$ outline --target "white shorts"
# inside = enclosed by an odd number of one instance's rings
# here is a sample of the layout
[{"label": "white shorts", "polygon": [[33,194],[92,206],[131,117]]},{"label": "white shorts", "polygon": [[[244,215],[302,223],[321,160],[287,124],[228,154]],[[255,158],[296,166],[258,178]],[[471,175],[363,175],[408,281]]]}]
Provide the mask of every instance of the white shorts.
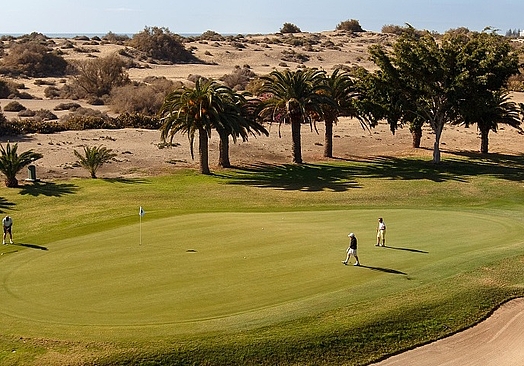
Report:
[{"label": "white shorts", "polygon": [[359,255],[357,253],[357,249],[349,249],[348,254],[351,255],[355,256]]}]

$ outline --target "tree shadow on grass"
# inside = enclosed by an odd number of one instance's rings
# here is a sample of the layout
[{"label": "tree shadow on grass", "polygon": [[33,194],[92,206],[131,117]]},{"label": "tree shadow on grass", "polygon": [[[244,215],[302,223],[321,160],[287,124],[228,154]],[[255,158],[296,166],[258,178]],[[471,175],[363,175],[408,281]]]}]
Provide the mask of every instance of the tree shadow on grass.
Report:
[{"label": "tree shadow on grass", "polygon": [[479,153],[463,152],[449,152],[456,157],[443,159],[438,165],[427,159],[415,158],[379,157],[363,161],[344,160],[353,162],[353,173],[355,177],[385,178],[395,180],[428,180],[436,182],[454,181],[467,182],[470,177],[482,175],[488,175],[507,180],[524,181],[524,155],[515,156],[511,155],[493,154],[484,155]]},{"label": "tree shadow on grass", "polygon": [[120,177],[116,178],[101,178],[106,182],[112,183],[131,184],[144,184],[148,182],[144,179],[140,178],[127,178]]},{"label": "tree shadow on grass", "polygon": [[12,209],[15,205],[15,203],[9,201],[3,197],[0,197],[0,212],[5,212],[5,210],[10,209]]},{"label": "tree shadow on grass", "polygon": [[218,176],[228,179],[230,184],[241,184],[254,186],[264,188],[274,188],[288,190],[293,190],[312,191],[310,192],[329,190],[337,192],[345,191],[351,188],[359,188],[358,184],[352,177],[352,168],[347,166],[340,165],[318,164],[301,164],[297,165],[291,164],[277,165],[265,164],[261,163],[243,168],[237,168],[233,174],[222,174]]},{"label": "tree shadow on grass", "polygon": [[35,244],[21,243],[16,243],[14,244],[8,244],[14,246],[28,247],[26,248],[36,249],[46,251],[49,249],[46,247],[40,246]]},{"label": "tree shadow on grass", "polygon": [[27,184],[22,187],[20,191],[21,196],[22,195],[38,196],[42,195],[52,197],[59,197],[63,196],[67,194],[75,194],[78,190],[78,186],[70,183],[64,183],[42,182],[38,181],[31,184]]},{"label": "tree shadow on grass", "polygon": [[383,156],[362,160],[337,159],[336,163],[306,164],[291,164],[275,165],[261,163],[238,168],[230,172],[216,174],[216,176],[226,179],[230,184],[241,184],[264,188],[272,188],[288,190],[315,191],[329,190],[339,192],[362,187],[358,182],[357,178],[373,178],[397,180],[427,180],[435,182],[455,181],[467,183],[471,177],[485,175],[512,181],[524,181],[524,155],[481,154],[468,152],[454,152],[449,154],[457,157],[445,158],[438,164],[434,164],[431,160],[411,157],[407,158],[389,157]]}]

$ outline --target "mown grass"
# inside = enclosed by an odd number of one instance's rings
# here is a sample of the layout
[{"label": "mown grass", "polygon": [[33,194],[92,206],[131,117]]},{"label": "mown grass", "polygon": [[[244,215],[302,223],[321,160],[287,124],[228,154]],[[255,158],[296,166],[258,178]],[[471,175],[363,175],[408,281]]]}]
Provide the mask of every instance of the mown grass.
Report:
[{"label": "mown grass", "polygon": [[[300,284],[308,293],[295,309],[275,306],[276,311],[224,325],[218,321],[211,326],[179,325],[184,331],[160,331],[137,324],[124,332],[119,326],[91,330],[100,334],[98,338],[67,324],[46,329],[45,323],[22,322],[5,309],[0,322],[5,330],[0,337],[0,364],[137,364],[363,364],[457,331],[480,321],[504,301],[522,295],[524,248],[520,235],[524,223],[522,179],[523,157],[492,156],[488,158],[449,156],[439,167],[418,159],[382,159],[366,162],[272,166],[254,166],[248,169],[220,172],[208,178],[186,170],[170,176],[134,179],[57,181],[11,190],[1,189],[0,209],[15,217],[15,240],[26,245],[1,247],[0,268],[8,268],[15,252],[26,255],[29,250],[44,256],[78,241],[86,252],[84,239],[137,227],[139,205],[145,207],[147,220],[152,224],[179,218],[180,229],[189,237],[193,230],[205,240],[228,240],[228,230],[214,230],[212,225],[202,233],[204,223],[213,216],[218,226],[225,227],[224,219],[253,215],[240,227],[231,226],[230,232],[256,242],[259,217],[280,213],[297,217],[296,224],[304,234],[289,227],[290,234],[280,233],[280,249],[273,249],[276,258],[257,265],[258,270],[269,278],[261,282],[260,288],[277,282],[269,273],[281,267],[282,246],[292,248],[291,256],[302,252],[293,235],[302,240],[324,240],[331,254],[316,253],[316,260],[305,255],[296,261],[297,281],[308,276],[301,264],[324,265],[330,276],[340,270],[347,274],[346,293],[309,289],[307,283]],[[337,231],[344,234],[353,227],[359,238],[361,255],[365,268],[345,268],[338,263],[347,244]],[[373,248],[375,217],[383,214],[389,226],[390,249]],[[220,271],[211,260],[205,265],[215,271]],[[328,268],[327,259],[334,259],[337,267]],[[271,294],[269,290],[260,300],[265,302]]]}]

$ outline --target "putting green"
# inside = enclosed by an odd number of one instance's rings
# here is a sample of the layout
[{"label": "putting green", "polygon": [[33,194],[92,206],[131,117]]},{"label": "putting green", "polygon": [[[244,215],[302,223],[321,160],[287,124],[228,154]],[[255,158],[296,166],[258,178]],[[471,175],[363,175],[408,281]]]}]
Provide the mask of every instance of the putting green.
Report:
[{"label": "putting green", "polygon": [[[0,327],[38,336],[67,332],[69,337],[99,334],[103,328],[110,334],[121,331],[131,333],[147,328],[170,333],[189,332],[236,327],[259,326],[329,310],[355,302],[427,283],[466,269],[470,263],[477,265],[520,251],[522,224],[515,224],[510,217],[474,212],[399,209],[382,211],[364,210],[269,213],[217,213],[195,214],[159,219],[147,214],[142,223],[125,227],[49,244],[46,251],[29,248],[6,254],[0,269],[0,297],[2,301]],[[348,242],[348,231],[355,232],[359,240],[359,254],[363,267],[357,268],[341,265]],[[376,219],[379,214],[384,217],[388,227],[388,248],[374,247]]]}]

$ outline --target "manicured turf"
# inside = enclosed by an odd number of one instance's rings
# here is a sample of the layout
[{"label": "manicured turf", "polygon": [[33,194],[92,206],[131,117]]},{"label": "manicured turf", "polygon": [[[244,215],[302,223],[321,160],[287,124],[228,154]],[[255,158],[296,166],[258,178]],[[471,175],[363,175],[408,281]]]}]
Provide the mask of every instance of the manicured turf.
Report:
[{"label": "manicured turf", "polygon": [[[378,161],[294,166],[263,166],[206,177],[183,171],[171,176],[144,179],[82,180],[39,184],[14,190],[2,189],[0,208],[15,218],[15,245],[0,246],[0,364],[60,364],[72,362],[106,364],[291,364],[306,360],[315,364],[361,364],[450,333],[475,323],[508,298],[523,295],[524,221],[521,158],[497,158],[491,161],[450,159],[438,167],[416,159],[382,159]],[[358,236],[361,267],[342,266],[350,230]],[[387,248],[374,247],[377,217],[383,216],[388,226]],[[147,212],[140,225],[138,207],[143,206]]]},{"label": "manicured turf", "polygon": [[[44,248],[35,247],[11,253],[0,271],[3,318],[11,318],[10,328],[31,336],[60,337],[64,331],[81,339],[98,339],[105,334],[110,340],[116,334],[127,335],[136,330],[136,337],[196,331],[200,329],[222,331],[232,328],[267,325],[335,309],[349,303],[372,299],[379,293],[383,295],[440,279],[470,268],[471,260],[477,266],[522,250],[517,239],[523,227],[514,225],[511,218],[456,211],[398,209],[377,211],[373,210],[266,213],[204,213],[157,219],[145,216],[142,223],[142,244],[138,214],[135,224],[51,243]],[[361,268],[346,267],[341,264],[348,241],[348,231],[355,231],[360,241]],[[375,220],[378,214],[388,217],[388,249],[373,246]]]}]

